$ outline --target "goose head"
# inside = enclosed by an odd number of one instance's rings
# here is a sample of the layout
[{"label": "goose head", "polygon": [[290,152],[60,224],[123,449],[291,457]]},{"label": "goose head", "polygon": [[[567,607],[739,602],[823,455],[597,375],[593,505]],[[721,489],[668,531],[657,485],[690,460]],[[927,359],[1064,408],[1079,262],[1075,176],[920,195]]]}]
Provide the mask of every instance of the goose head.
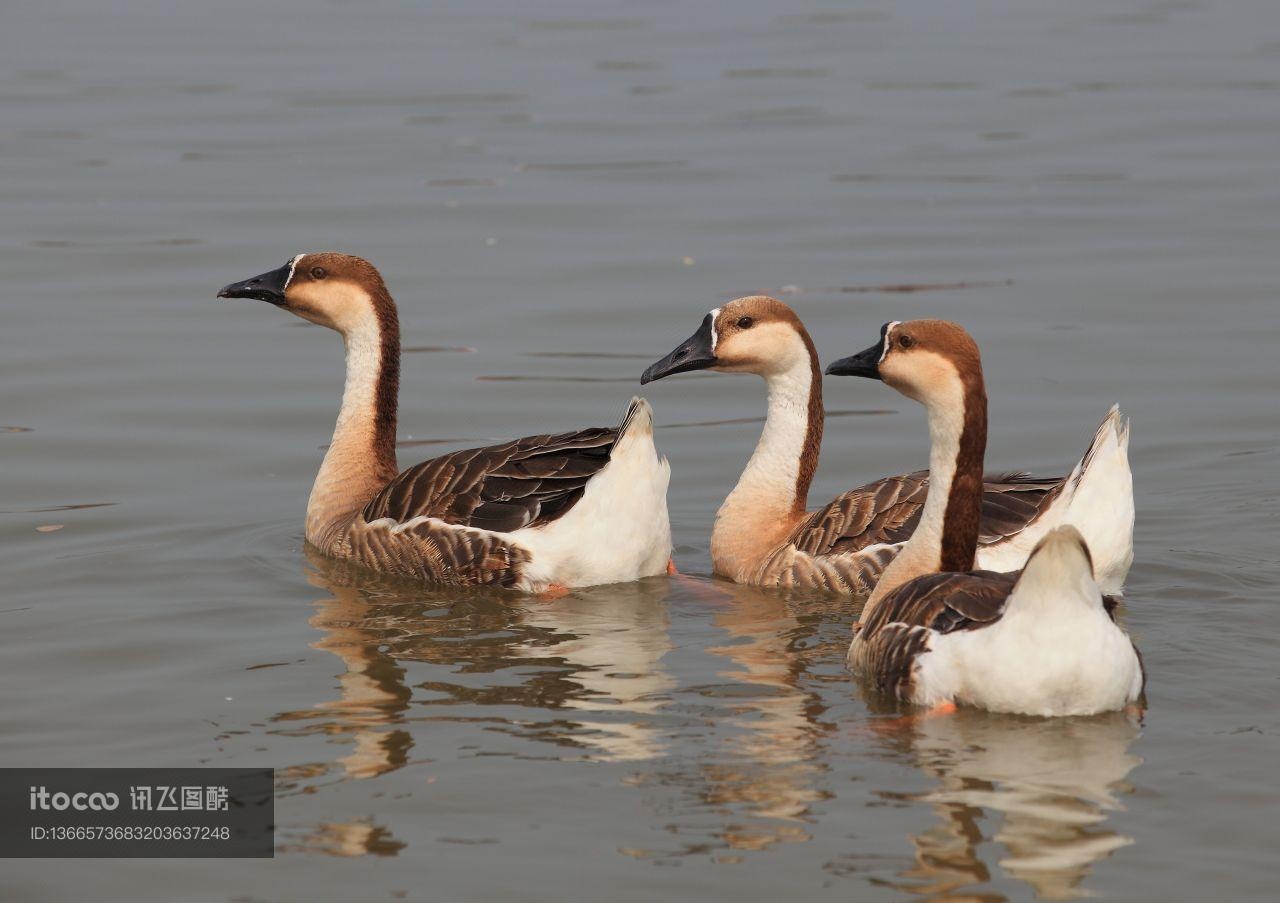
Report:
[{"label": "goose head", "polygon": [[375,317],[383,317],[383,308],[392,304],[380,274],[372,264],[360,257],[336,252],[298,254],[282,267],[224,287],[218,293],[218,298],[246,298],[265,301],[312,322],[346,334]]},{"label": "goose head", "polygon": [[808,366],[812,352],[812,343],[799,318],[786,304],[767,296],[751,296],[737,299],[709,312],[696,332],[670,353],[647,368],[641,378],[642,385],[674,374],[704,369],[726,372],[748,372],[768,377],[791,370],[799,365]]},{"label": "goose head", "polygon": [[887,323],[882,327],[880,341],[862,352],[833,362],[826,369],[827,375],[849,375],[881,380],[908,397],[926,404],[952,396],[957,385],[966,386],[975,380],[981,382],[981,362],[977,345],[967,331],[956,323],[934,319]]}]

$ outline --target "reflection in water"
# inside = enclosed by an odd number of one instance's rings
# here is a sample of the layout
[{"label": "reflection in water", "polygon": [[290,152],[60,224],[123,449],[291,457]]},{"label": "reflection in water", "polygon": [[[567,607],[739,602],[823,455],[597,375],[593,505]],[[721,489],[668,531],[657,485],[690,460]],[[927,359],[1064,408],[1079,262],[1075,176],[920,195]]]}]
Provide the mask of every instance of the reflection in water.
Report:
[{"label": "reflection in water", "polygon": [[727,740],[732,759],[704,767],[712,788],[708,796],[714,804],[743,804],[750,815],[767,820],[726,826],[723,838],[733,849],[764,849],[778,842],[802,842],[811,838],[803,826],[813,803],[830,795],[814,784],[822,771],[817,744],[828,729],[817,721],[825,707],[816,691],[799,686],[807,665],[799,650],[808,647],[821,622],[812,616],[801,620],[802,613],[780,592],[719,583],[730,601],[715,613],[715,622],[734,641],[707,651],[730,658],[735,667],[720,674],[736,683],[732,687],[733,714],[728,723],[741,731]]},{"label": "reflection in water", "polygon": [[297,841],[283,845],[283,851],[302,852],[318,852],[334,856],[351,857],[368,855],[389,856],[397,855],[407,845],[392,836],[389,830],[373,823],[372,819],[365,818],[342,823],[322,823],[316,826]]},{"label": "reflection in water", "polygon": [[[337,655],[347,668],[339,677],[339,697],[309,709],[279,714],[276,722],[307,721],[309,726],[299,731],[348,738],[355,748],[338,761],[346,778],[369,778],[406,765],[414,740],[405,726],[409,705],[452,708],[461,704],[528,707],[557,715],[543,722],[523,714],[510,718],[497,711],[491,720],[499,729],[590,751],[588,758],[631,760],[651,758],[665,748],[647,719],[665,704],[672,681],[659,662],[671,646],[664,603],[670,585],[664,578],[582,590],[552,602],[488,592],[436,590],[381,578],[309,551],[310,582],[329,591],[329,597],[319,600],[311,624],[324,634],[313,646]],[[451,681],[435,678],[415,685],[426,692],[416,699],[406,680],[405,663],[447,665]],[[456,720],[460,717],[452,713],[412,718],[416,721]],[[560,712],[567,709],[588,714],[586,718],[566,720]]]},{"label": "reflection in water", "polygon": [[352,572],[308,549],[308,558],[319,570],[308,574],[309,582],[330,592],[329,597],[319,600],[310,623],[323,634],[312,646],[332,653],[341,659],[346,669],[339,677],[339,697],[318,704],[314,709],[276,715],[276,722],[309,721],[327,717],[302,734],[317,730],[331,736],[351,739],[352,751],[337,761],[346,777],[370,778],[403,765],[413,744],[411,735],[400,727],[412,693],[404,683],[404,671],[386,651],[381,639],[393,631],[391,614],[368,604],[365,595],[349,582]]},{"label": "reflection in water", "polygon": [[[332,761],[303,763],[281,771],[282,787],[311,793],[323,781],[371,779],[413,763],[415,731],[474,725],[458,756],[529,754],[506,741],[537,744],[562,760],[653,764],[624,778],[629,785],[683,794],[689,820],[676,816],[663,830],[681,838],[675,850],[623,849],[622,853],[650,860],[701,854],[719,848],[745,853],[808,840],[833,793],[827,785],[832,738],[847,736],[837,722],[864,717],[842,663],[856,603],[683,577],[580,590],[553,601],[487,592],[439,591],[385,579],[312,554],[309,580],[326,591],[310,622],[321,634],[313,646],[342,659],[335,698],[275,716],[275,734],[325,738],[343,747]],[[1127,752],[1139,729],[1123,716],[1050,720],[1011,718],[963,711],[950,717],[879,718],[856,728],[897,760],[938,780],[935,789],[897,799],[930,805],[939,818],[936,826],[914,837],[915,863],[889,882],[904,892],[946,898],[970,895],[1000,870],[1053,900],[1077,896],[1092,864],[1131,841],[1103,826],[1138,759]],[[339,855],[395,855],[403,845],[371,818],[311,825],[293,848]],[[667,597],[674,587],[686,600],[681,621],[698,639],[691,654],[712,656],[718,681],[683,686],[666,664],[673,647]],[[982,857],[994,841],[1005,850],[998,863]],[[831,705],[841,706],[841,717],[823,717]],[[848,873],[836,862],[828,871]]]},{"label": "reflection in water", "polygon": [[586,691],[566,696],[561,705],[582,713],[574,732],[577,742],[594,750],[589,758],[617,761],[636,761],[654,758],[667,750],[664,739],[652,716],[669,703],[675,681],[661,666],[661,659],[672,648],[669,619],[663,602],[670,591],[666,578],[655,578],[632,584],[585,589],[549,603],[534,604],[525,610],[523,623],[561,634],[556,645],[541,643],[530,646],[527,654],[552,658],[577,667],[568,677]]},{"label": "reflection in water", "polygon": [[[901,873],[900,889],[940,899],[971,898],[960,890],[990,881],[990,868],[979,848],[992,840],[1005,848],[997,863],[1008,875],[1028,883],[1040,898],[1059,900],[1088,895],[1081,885],[1092,865],[1133,840],[1103,826],[1110,812],[1121,808],[1116,794],[1133,792],[1125,779],[1141,760],[1128,751],[1140,727],[1124,714],[1052,720],[989,715],[981,712],[962,711],[951,715],[914,718],[906,729],[891,721],[886,738],[938,781],[938,787],[906,798],[932,805],[940,820],[932,829],[911,838],[916,849],[915,866]],[[997,812],[1001,817],[994,828],[983,827]]]},{"label": "reflection in water", "polygon": [[[627,856],[670,863],[686,856],[702,857],[717,850],[756,851],[811,840],[809,825],[817,821],[814,805],[833,796],[822,784],[827,771],[822,745],[836,725],[821,720],[826,708],[820,685],[836,673],[843,682],[843,648],[852,616],[848,600],[810,597],[689,577],[676,579],[680,595],[698,600],[684,612],[683,632],[694,630],[689,620],[709,618],[708,633],[697,642],[700,656],[710,654],[718,681],[681,687],[677,707],[696,736],[696,754],[667,758],[648,773],[632,775],[631,784],[681,792],[684,802],[676,807],[674,819],[663,825],[663,836],[675,834],[681,842],[673,847],[619,849]],[[715,862],[734,863],[743,858],[735,853],[715,856]],[[664,811],[672,812],[669,801],[663,800]],[[839,661],[838,672],[829,666]]]},{"label": "reflection in water", "polygon": [[[830,795],[817,784],[823,771],[818,743],[832,728],[817,721],[825,708],[816,689],[801,689],[809,654],[839,660],[849,618],[819,607],[809,610],[780,593],[684,578],[685,588],[709,599],[717,637],[730,640],[707,651],[732,662],[721,683],[695,688],[700,699],[714,706],[716,730],[724,741],[668,772],[670,745],[684,721],[666,712],[678,684],[662,663],[672,646],[666,598],[673,584],[665,578],[580,590],[553,601],[454,590],[438,591],[383,579],[312,553],[309,581],[327,591],[310,623],[322,633],[314,645],[342,659],[337,698],[275,717],[281,733],[297,736],[322,735],[345,744],[346,752],[333,762],[297,766],[287,774],[295,783],[371,778],[409,764],[414,744],[413,725],[446,721],[479,723],[489,730],[556,746],[560,758],[634,763],[664,758],[656,775],[633,775],[628,782],[694,787],[699,809],[723,814],[714,832],[720,845],[739,850],[762,850],[780,842],[807,841],[811,804]],[[328,853],[360,847],[362,837],[387,842],[376,826],[363,822],[343,826],[325,825],[305,845]],[[823,628],[833,631],[827,643],[816,642]],[[414,669],[419,662],[441,667]]]},{"label": "reflection in water", "polygon": [[[410,722],[477,721],[507,733],[585,751],[570,758],[633,762],[661,755],[666,747],[652,717],[666,704],[673,682],[659,661],[671,647],[664,601],[670,586],[665,578],[583,590],[554,601],[454,589],[436,590],[375,576],[309,550],[308,581],[326,591],[309,623],[322,633],[313,646],[341,658],[337,697],[309,708],[277,714],[275,734],[290,736],[326,736],[345,745],[347,752],[332,763],[306,763],[279,771],[283,788],[292,789],[338,775],[339,780],[373,778],[409,764],[414,740]],[[292,848],[338,855],[394,855],[403,845],[371,820],[317,825]],[[430,680],[411,686],[405,668],[414,662],[447,666]],[[458,716],[451,710],[474,705],[494,706],[493,717]],[[410,706],[442,707],[446,714],[409,717]],[[539,718],[505,711],[512,706],[539,710],[549,717]],[[564,709],[582,716],[566,720]]]}]

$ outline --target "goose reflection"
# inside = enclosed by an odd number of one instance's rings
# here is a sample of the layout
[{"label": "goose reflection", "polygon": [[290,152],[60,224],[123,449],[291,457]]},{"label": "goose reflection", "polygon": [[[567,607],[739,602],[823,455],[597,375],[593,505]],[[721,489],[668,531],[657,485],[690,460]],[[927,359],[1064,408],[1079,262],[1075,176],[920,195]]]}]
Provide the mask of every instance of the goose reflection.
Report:
[{"label": "goose reflection", "polygon": [[723,829],[722,839],[733,849],[762,850],[778,843],[796,843],[811,839],[807,827],[813,804],[832,795],[819,784],[825,771],[819,746],[835,726],[820,720],[826,707],[814,684],[814,670],[840,646],[831,642],[831,636],[846,637],[851,616],[842,614],[846,601],[818,600],[777,590],[717,582],[703,591],[718,593],[722,599],[713,621],[731,640],[707,651],[727,658],[733,666],[719,675],[733,682],[721,690],[732,713],[727,723],[737,731],[726,739],[727,756],[704,766],[704,775],[710,784],[706,797],[712,805],[740,804],[752,820],[735,819]]},{"label": "goose reflection", "polygon": [[[334,761],[302,764],[278,771],[284,791],[312,791],[322,781],[371,779],[411,763],[415,727],[425,723],[469,722],[526,739],[575,749],[574,757],[633,762],[661,755],[666,747],[656,720],[675,681],[662,669],[661,660],[671,646],[665,602],[669,587],[665,578],[581,590],[551,602],[484,591],[436,590],[372,574],[308,550],[308,582],[324,591],[309,622],[321,634],[312,646],[340,658],[336,698],[274,716],[274,734],[297,737],[321,736],[346,747]],[[369,818],[346,823],[324,823],[309,829],[292,847],[335,855],[394,855],[403,845]]]},{"label": "goose reflection", "polygon": [[[312,647],[337,655],[346,669],[338,676],[338,696],[308,709],[277,714],[278,733],[327,736],[347,741],[349,751],[330,766],[299,766],[301,779],[339,770],[343,778],[371,778],[407,764],[414,744],[412,722],[459,721],[482,722],[505,732],[585,750],[589,756],[609,760],[641,760],[661,754],[665,747],[651,719],[665,703],[674,681],[662,668],[661,659],[672,646],[664,601],[669,589],[665,578],[582,590],[551,602],[481,591],[435,590],[379,577],[309,551],[308,581],[326,591],[309,623],[322,634]],[[410,687],[405,674],[416,662],[446,667],[427,671],[431,678]],[[509,710],[511,706],[542,711],[542,718]],[[564,719],[563,710],[582,712],[583,718]],[[467,709],[476,706],[494,707],[493,715]]]},{"label": "goose reflection", "polygon": [[[902,737],[888,739],[938,781],[936,788],[908,798],[932,805],[940,821],[931,829],[910,839],[915,847],[915,866],[901,873],[900,889],[939,899],[969,898],[961,889],[990,881],[992,868],[979,850],[991,841],[1004,847],[995,864],[1009,876],[1028,883],[1040,899],[1062,900],[1089,895],[1082,886],[1093,865],[1133,840],[1105,826],[1110,813],[1122,808],[1120,797],[1133,791],[1126,778],[1142,760],[1128,751],[1141,729],[1136,719],[1121,713],[1088,718],[1032,719],[960,710],[953,715],[915,718]],[[890,726],[889,737],[904,729]]]},{"label": "goose reflection", "polygon": [[[405,672],[385,649],[384,639],[394,633],[394,612],[369,603],[368,595],[356,586],[358,576],[350,566],[341,566],[308,549],[308,557],[313,569],[307,573],[308,582],[329,594],[315,603],[316,610],[309,623],[322,634],[311,646],[336,655],[346,668],[338,677],[338,697],[315,704],[314,709],[281,713],[273,719],[278,723],[309,722],[309,726],[279,732],[305,735],[318,732],[350,742],[350,752],[336,760],[344,776],[351,778],[369,778],[403,766],[413,745],[412,735],[402,726],[412,693],[405,683]],[[329,769],[301,767],[302,772]]]},{"label": "goose reflection", "polygon": [[[349,744],[349,751],[333,763],[310,763],[277,770],[280,785],[288,789],[323,777],[336,770],[347,779],[371,778],[405,765],[413,745],[412,734],[404,728],[404,716],[412,694],[405,682],[405,672],[385,650],[382,639],[393,631],[394,613],[371,604],[368,595],[357,587],[358,576],[352,568],[334,562],[308,549],[308,558],[313,570],[306,572],[308,581],[328,594],[317,601],[310,623],[321,634],[311,647],[335,654],[346,668],[338,676],[338,697],[316,704],[312,709],[280,713],[273,720],[278,726],[273,733],[295,736],[323,735]],[[394,856],[406,845],[369,817],[347,821],[319,823],[282,845],[283,849],[350,857],[369,855]]]},{"label": "goose reflection", "polygon": [[662,755],[667,747],[658,714],[668,703],[676,681],[660,664],[672,647],[669,618],[664,602],[670,590],[669,580],[660,576],[633,583],[581,589],[563,598],[526,607],[523,618],[524,626],[540,628],[557,640],[552,644],[542,641],[526,647],[526,655],[556,660],[573,669],[565,678],[579,685],[581,692],[567,693],[559,704],[578,713],[571,736],[594,759],[609,761],[642,761]]}]

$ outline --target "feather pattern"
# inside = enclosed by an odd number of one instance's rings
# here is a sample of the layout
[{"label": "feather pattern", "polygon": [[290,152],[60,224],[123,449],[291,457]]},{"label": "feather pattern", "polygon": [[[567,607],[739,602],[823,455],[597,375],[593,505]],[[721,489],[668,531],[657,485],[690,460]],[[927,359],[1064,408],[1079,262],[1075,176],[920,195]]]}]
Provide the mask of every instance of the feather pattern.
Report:
[{"label": "feather pattern", "polygon": [[[811,555],[836,555],[858,551],[873,545],[904,543],[916,529],[927,493],[929,481],[928,470],[884,478],[840,495],[827,505],[807,516],[793,532],[790,541],[798,550]],[[989,545],[1004,541],[1027,527],[1047,508],[1065,484],[1065,478],[1036,478],[1021,474],[987,475],[984,487],[979,543]]]},{"label": "feather pattern", "polygon": [[[785,543],[764,558],[749,577],[751,583],[786,587],[803,586],[857,594],[868,594],[917,527],[928,491],[927,470],[885,478],[842,494],[827,505],[807,515],[792,532]],[[1008,540],[1035,522],[1059,494],[1066,480],[1035,478],[1023,474],[988,475],[984,490],[979,545],[994,545]]]},{"label": "feather pattern", "polygon": [[978,628],[999,618],[1019,573],[972,572],[940,572],[920,577],[908,582],[881,601],[859,628],[859,632],[873,636],[889,624],[900,622],[909,626],[923,626],[941,633]]},{"label": "feather pattern", "polygon": [[463,527],[433,518],[418,518],[401,525],[385,518],[369,522],[357,518],[346,534],[347,552],[344,556],[376,570],[437,584],[516,588],[530,559],[528,551],[505,537],[485,531]]},{"label": "feather pattern", "polygon": [[595,428],[566,433],[528,437],[493,446],[456,451],[409,468],[390,482],[364,507],[363,518],[369,523],[386,518],[400,524],[420,517],[437,518],[450,524],[506,532],[548,523],[566,514],[580,498],[588,481],[606,465],[620,432],[616,428]]}]

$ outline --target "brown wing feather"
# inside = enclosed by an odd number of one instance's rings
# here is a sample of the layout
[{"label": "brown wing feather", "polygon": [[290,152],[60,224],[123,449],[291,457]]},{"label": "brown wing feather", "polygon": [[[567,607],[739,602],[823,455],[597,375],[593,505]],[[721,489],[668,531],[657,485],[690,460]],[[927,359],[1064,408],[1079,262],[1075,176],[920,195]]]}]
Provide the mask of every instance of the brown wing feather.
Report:
[{"label": "brown wing feather", "polygon": [[[791,534],[790,541],[801,551],[813,555],[836,555],[858,551],[875,544],[899,544],[908,540],[917,526],[928,488],[928,471],[917,472],[885,478],[845,493],[806,517]],[[1035,478],[1020,474],[988,475],[984,488],[980,543],[986,545],[1001,541],[1019,532],[1043,513],[1065,484],[1062,478]]]},{"label": "brown wing feather", "polygon": [[885,478],[842,494],[827,505],[806,517],[797,527],[789,539],[798,549],[812,555],[835,555],[858,551],[871,545],[881,543],[891,544],[905,542],[914,530],[927,493],[927,471]]},{"label": "brown wing feather", "polygon": [[351,558],[373,569],[438,584],[465,586],[490,586],[512,588],[517,584],[529,559],[527,550],[492,533],[425,520],[401,530],[358,521],[347,534]]},{"label": "brown wing feather", "polygon": [[980,628],[998,620],[1021,572],[1000,573],[979,570],[971,572],[945,572],[926,575],[912,580],[895,590],[882,600],[860,628],[868,637],[891,623],[925,627],[943,633],[964,629]]},{"label": "brown wing feather", "polygon": [[1059,494],[1065,484],[1065,478],[1039,478],[1019,473],[998,475],[988,474],[985,478],[979,540],[979,545],[990,545],[1004,540],[1020,532],[1041,515]]},{"label": "brown wing feather", "polygon": [[368,523],[385,517],[402,524],[421,516],[479,529],[508,532],[553,521],[571,509],[581,496],[588,481],[607,464],[620,429],[594,428],[568,433],[528,437],[493,446],[457,451],[416,465],[399,474],[366,505],[362,515]]},{"label": "brown wing feather", "polygon": [[899,623],[893,623],[886,626],[867,639],[864,660],[870,664],[870,675],[877,690],[890,694],[900,700],[909,701],[912,695],[912,684],[915,660],[922,653],[927,651],[930,632],[927,628]]}]

